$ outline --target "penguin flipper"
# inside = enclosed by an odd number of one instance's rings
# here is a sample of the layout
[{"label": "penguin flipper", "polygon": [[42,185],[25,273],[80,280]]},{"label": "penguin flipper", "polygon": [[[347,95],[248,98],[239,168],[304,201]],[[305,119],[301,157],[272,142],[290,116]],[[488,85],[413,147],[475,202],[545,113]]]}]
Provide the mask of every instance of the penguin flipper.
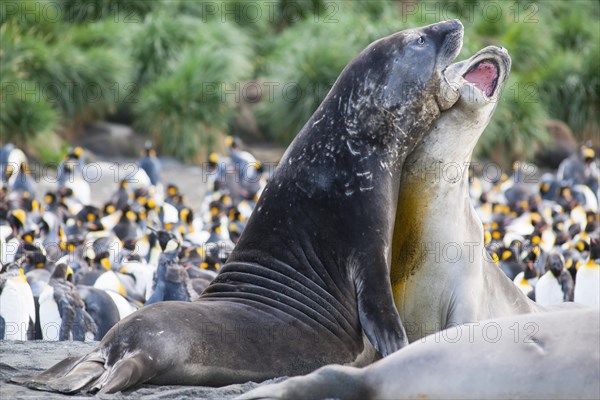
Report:
[{"label": "penguin flipper", "polygon": [[82,308],[78,308],[75,310],[76,314],[76,319],[72,329],[73,335],[73,340],[80,341],[85,341],[86,332],[91,332],[94,336],[97,332],[97,327],[91,316]]},{"label": "penguin flipper", "polygon": [[59,341],[69,341],[71,332],[74,326],[76,313],[74,308],[70,304],[65,301],[58,302],[60,317],[61,315],[61,323],[59,331]]}]

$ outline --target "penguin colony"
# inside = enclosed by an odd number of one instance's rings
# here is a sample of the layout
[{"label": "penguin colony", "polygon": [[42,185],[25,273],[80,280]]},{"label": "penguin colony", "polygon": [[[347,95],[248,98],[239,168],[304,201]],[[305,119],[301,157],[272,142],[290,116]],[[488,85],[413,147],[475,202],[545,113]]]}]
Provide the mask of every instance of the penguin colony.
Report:
[{"label": "penguin colony", "polygon": [[194,301],[209,284],[227,259],[239,237],[265,183],[262,164],[249,153],[242,150],[238,138],[226,138],[228,156],[211,154],[208,166],[208,189],[199,212],[193,211],[176,185],[161,183],[161,163],[149,141],[138,160],[136,172],[118,182],[110,200],[99,208],[91,204],[92,193],[85,177],[85,156],[82,148],[70,148],[58,168],[56,190],[39,194],[26,155],[12,144],[5,144],[0,151],[1,175],[0,205],[0,339],[27,340],[100,340],[114,324],[145,305],[161,301]]},{"label": "penguin colony", "polygon": [[[200,210],[194,211],[176,185],[161,182],[161,164],[151,143],[147,143],[137,163],[137,172],[120,181],[109,201],[101,207],[91,205],[92,193],[84,175],[85,157],[83,148],[70,148],[59,166],[56,191],[38,194],[25,153],[10,143],[0,149],[0,340],[100,340],[114,324],[145,305],[161,301],[194,301],[213,279],[235,246],[267,179],[262,164],[242,148],[238,139],[227,137],[227,155],[211,154],[207,165],[209,182]],[[486,248],[497,264],[523,292],[536,301],[546,305],[570,301],[600,307],[600,220],[598,212],[598,187],[600,175],[597,156],[591,147],[582,146],[579,151],[563,161],[556,174],[547,173],[535,179],[528,172],[532,164],[515,163],[511,177],[503,174],[491,179],[484,173],[471,175],[471,198],[484,225]]]}]

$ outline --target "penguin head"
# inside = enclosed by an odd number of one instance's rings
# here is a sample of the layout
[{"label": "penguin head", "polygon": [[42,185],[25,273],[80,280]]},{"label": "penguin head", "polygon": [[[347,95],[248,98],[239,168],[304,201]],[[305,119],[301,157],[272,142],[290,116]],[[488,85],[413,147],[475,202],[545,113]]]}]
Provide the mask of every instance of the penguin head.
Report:
[{"label": "penguin head", "polygon": [[33,244],[33,242],[36,236],[36,231],[32,230],[28,230],[21,235],[21,238],[24,242]]},{"label": "penguin head", "polygon": [[51,279],[55,279],[64,281],[68,281],[72,282],[73,278],[73,270],[65,263],[61,262],[55,266],[54,270],[51,276]]},{"label": "penguin head", "polygon": [[150,235],[155,237],[151,239],[151,242],[157,244],[163,252],[173,253],[172,252],[178,253],[180,248],[180,244],[177,238],[174,234],[167,230],[158,230],[150,226],[147,228],[151,231]]},{"label": "penguin head", "polygon": [[110,215],[116,212],[116,210],[115,206],[111,203],[106,203],[103,208],[103,215],[106,216]]},{"label": "penguin head", "polygon": [[568,248],[563,251],[563,257],[565,260],[565,268],[566,268],[571,271],[576,271],[576,270],[581,263],[581,256],[579,252],[572,248]]},{"label": "penguin head", "polygon": [[580,253],[587,252],[590,250],[590,243],[588,243],[588,241],[581,239],[578,240],[578,241],[573,244],[573,247],[579,251]]},{"label": "penguin head", "polygon": [[154,199],[150,198],[146,203],[145,205],[144,205],[147,211],[149,211],[155,209],[157,206],[156,202]]},{"label": "penguin head", "polygon": [[48,206],[55,205],[57,200],[57,197],[55,193],[50,191],[48,191],[44,196],[44,203]]},{"label": "penguin head", "polygon": [[193,211],[188,207],[183,207],[179,212],[180,216],[180,220],[184,222],[189,225],[191,225],[193,221],[194,217]]},{"label": "penguin head", "polygon": [[241,148],[240,147],[240,139],[236,137],[231,136],[227,136],[225,139],[225,144],[227,148],[232,150]]},{"label": "penguin head", "polygon": [[8,214],[8,219],[9,225],[13,230],[15,234],[25,227],[26,221],[26,212],[22,209],[12,209]]},{"label": "penguin head", "polygon": [[141,187],[140,188],[136,188],[133,193],[134,199],[134,201],[138,203],[139,205],[143,206],[147,203],[149,194],[147,188]]},{"label": "penguin head", "polygon": [[81,147],[77,146],[75,147],[70,147],[68,150],[66,156],[65,154],[65,159],[69,160],[79,160],[83,154],[83,150]]},{"label": "penguin head", "polygon": [[209,170],[215,170],[217,167],[219,161],[219,157],[216,152],[215,154],[214,152],[210,154],[208,160],[208,166]]},{"label": "penguin head", "polygon": [[178,187],[175,185],[171,183],[167,185],[167,195],[170,197],[176,196],[179,192]]},{"label": "penguin head", "polygon": [[76,246],[81,244],[85,241],[85,237],[81,230],[81,224],[77,220],[73,218],[68,218],[63,227],[61,227],[62,231],[58,230],[64,238],[63,238],[67,245],[72,244]]},{"label": "penguin head", "polygon": [[516,255],[513,249],[505,247],[499,250],[501,251],[499,252],[501,261],[512,261],[516,259]]},{"label": "penguin head", "polygon": [[589,164],[590,163],[594,161],[595,156],[595,152],[593,148],[589,147],[585,145],[581,147],[580,152],[581,157],[584,161],[584,162]]},{"label": "penguin head", "polygon": [[600,220],[600,214],[590,210],[589,209],[586,213],[586,224],[585,231],[589,234],[597,230],[598,224]]},{"label": "penguin head", "polygon": [[145,142],[143,154],[144,155],[148,157],[156,157],[156,152],[154,148],[153,149],[153,145],[152,141],[148,140]]},{"label": "penguin head", "polygon": [[25,242],[23,245],[23,250],[25,262],[29,268],[45,268],[47,261],[47,256],[45,250],[43,246],[38,246],[30,242]]},{"label": "penguin head", "polygon": [[550,272],[557,278],[559,277],[562,271],[565,267],[565,262],[564,257],[559,253],[555,251],[551,252],[546,261],[545,270]]}]

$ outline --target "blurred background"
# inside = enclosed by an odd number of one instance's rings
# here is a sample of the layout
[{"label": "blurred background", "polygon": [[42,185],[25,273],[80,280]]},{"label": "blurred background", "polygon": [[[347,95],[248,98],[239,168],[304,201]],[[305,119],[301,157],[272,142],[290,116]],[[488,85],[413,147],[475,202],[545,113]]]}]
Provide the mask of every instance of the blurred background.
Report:
[{"label": "blurred background", "polygon": [[[42,163],[58,163],[72,142],[82,143],[100,129],[120,127],[155,142],[160,154],[173,156],[187,163],[203,163],[211,151],[220,150],[225,135],[237,135],[247,143],[271,143],[284,149],[317,107],[346,63],[371,41],[394,32],[450,18],[460,18],[466,28],[462,58],[489,44],[505,46],[513,58],[512,73],[494,118],[479,143],[476,156],[509,167],[514,160],[531,160],[555,168],[558,162],[548,155],[554,150],[576,151],[577,145],[591,139],[597,148],[600,138],[600,1],[587,1],[349,1],[309,0],[231,1],[39,0],[35,1],[4,1],[0,6],[0,70],[2,85],[0,116],[0,136],[2,143],[13,142]],[[139,150],[127,139],[118,151],[130,146],[135,154]]]}]

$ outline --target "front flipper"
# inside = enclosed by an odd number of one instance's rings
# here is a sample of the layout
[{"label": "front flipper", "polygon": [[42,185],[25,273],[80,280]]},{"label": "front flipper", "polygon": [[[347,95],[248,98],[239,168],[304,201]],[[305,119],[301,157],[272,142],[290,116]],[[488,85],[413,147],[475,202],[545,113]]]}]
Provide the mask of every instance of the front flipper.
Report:
[{"label": "front flipper", "polygon": [[355,284],[357,295],[359,319],[363,330],[370,341],[383,357],[395,352],[408,344],[406,333],[394,303],[389,274],[385,261],[381,260],[367,267],[366,263],[358,267],[355,277]]}]

